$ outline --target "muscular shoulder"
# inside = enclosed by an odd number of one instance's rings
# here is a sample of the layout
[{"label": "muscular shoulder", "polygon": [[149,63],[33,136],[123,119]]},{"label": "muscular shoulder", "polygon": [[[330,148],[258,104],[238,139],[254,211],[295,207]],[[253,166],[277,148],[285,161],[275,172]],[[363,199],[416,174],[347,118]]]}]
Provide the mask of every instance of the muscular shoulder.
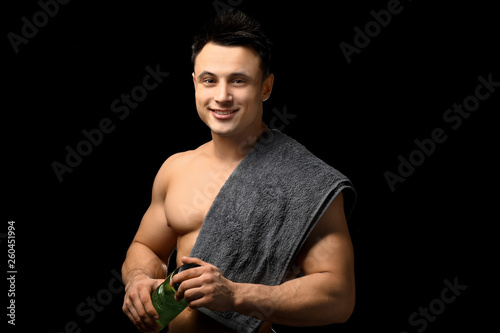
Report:
[{"label": "muscular shoulder", "polygon": [[206,152],[207,147],[208,143],[202,145],[196,149],[182,152],[176,153],[170,156],[163,164],[158,172],[155,180],[155,184],[161,185],[162,189],[166,191],[170,179],[180,172],[181,172],[195,159]]},{"label": "muscular shoulder", "polygon": [[162,173],[168,174],[173,173],[180,171],[188,165],[195,159],[200,156],[205,154],[209,143],[207,143],[202,145],[196,149],[177,153],[170,156],[164,163],[160,169],[159,174]]}]

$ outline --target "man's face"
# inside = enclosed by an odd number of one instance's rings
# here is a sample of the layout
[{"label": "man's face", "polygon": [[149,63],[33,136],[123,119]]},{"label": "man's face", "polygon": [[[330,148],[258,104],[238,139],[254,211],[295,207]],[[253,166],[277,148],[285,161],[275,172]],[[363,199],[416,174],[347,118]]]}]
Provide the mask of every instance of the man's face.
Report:
[{"label": "man's face", "polygon": [[239,134],[247,130],[261,126],[262,122],[262,101],[268,98],[271,92],[273,78],[271,74],[263,83],[259,54],[250,47],[236,46],[229,47],[208,43],[196,57],[193,76],[197,111],[201,119],[214,133],[225,136]]}]

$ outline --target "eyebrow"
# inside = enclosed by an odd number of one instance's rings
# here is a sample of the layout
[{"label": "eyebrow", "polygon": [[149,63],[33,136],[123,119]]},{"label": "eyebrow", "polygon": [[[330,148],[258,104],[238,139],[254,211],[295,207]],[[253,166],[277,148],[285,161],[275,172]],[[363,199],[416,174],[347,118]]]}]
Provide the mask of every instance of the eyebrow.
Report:
[{"label": "eyebrow", "polygon": [[[253,78],[249,75],[243,72],[236,72],[229,74],[229,77],[240,76],[244,77],[248,79],[252,79]],[[217,77],[217,75],[211,72],[207,71],[202,71],[197,77],[197,79],[199,79],[204,76],[212,76]]]}]

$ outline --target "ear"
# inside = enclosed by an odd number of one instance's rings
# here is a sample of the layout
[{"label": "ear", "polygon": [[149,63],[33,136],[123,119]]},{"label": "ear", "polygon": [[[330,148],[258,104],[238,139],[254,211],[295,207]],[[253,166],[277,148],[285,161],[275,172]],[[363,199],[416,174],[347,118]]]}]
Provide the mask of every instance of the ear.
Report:
[{"label": "ear", "polygon": [[263,83],[262,96],[262,101],[266,101],[270,96],[272,91],[274,80],[274,74],[269,74]]},{"label": "ear", "polygon": [[196,85],[197,87],[196,82],[197,84],[196,80],[195,73],[193,72],[192,74],[194,87],[196,91]]}]

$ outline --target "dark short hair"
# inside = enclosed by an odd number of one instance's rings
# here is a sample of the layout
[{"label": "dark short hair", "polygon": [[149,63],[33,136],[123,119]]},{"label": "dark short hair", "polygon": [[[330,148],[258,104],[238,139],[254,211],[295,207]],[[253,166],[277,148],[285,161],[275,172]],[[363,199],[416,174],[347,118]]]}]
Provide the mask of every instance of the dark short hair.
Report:
[{"label": "dark short hair", "polygon": [[222,12],[201,29],[199,33],[195,36],[192,46],[192,54],[191,59],[194,65],[196,58],[206,44],[210,42],[222,46],[250,46],[260,55],[263,78],[266,78],[270,72],[271,43],[262,30],[261,25],[258,21],[250,17],[238,10],[231,9]]}]

